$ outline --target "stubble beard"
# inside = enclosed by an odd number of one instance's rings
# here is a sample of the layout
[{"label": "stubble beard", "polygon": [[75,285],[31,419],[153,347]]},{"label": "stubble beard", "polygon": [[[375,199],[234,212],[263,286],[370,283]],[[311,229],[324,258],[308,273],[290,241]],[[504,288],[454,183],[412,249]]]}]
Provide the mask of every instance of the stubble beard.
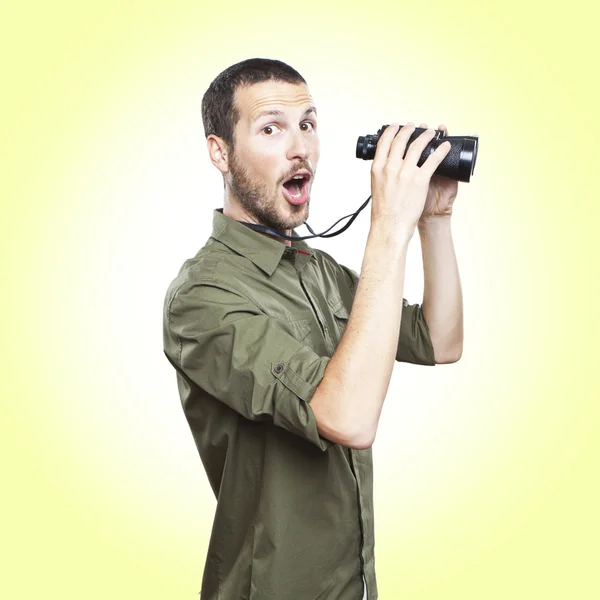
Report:
[{"label": "stubble beard", "polygon": [[[303,205],[295,206],[285,201],[279,187],[274,192],[270,192],[267,186],[257,181],[250,175],[245,167],[237,161],[234,154],[230,159],[230,189],[241,205],[245,212],[253,217],[261,224],[273,229],[283,232],[293,229],[301,225],[308,219],[310,199]],[[291,208],[292,216],[281,215],[278,209],[278,205],[282,200]]]}]

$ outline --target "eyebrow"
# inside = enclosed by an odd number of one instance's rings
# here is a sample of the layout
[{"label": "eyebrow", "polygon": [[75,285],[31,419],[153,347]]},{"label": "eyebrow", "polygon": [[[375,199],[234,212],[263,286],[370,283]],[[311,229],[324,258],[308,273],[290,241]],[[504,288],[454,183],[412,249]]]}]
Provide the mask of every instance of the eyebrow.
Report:
[{"label": "eyebrow", "polygon": [[[281,116],[285,114],[281,111],[276,109],[272,109],[263,111],[262,111],[255,116],[252,122],[256,122],[259,119],[264,116]],[[303,119],[311,113],[314,113],[316,117],[317,112],[316,107],[312,106],[306,110],[302,116]]]}]

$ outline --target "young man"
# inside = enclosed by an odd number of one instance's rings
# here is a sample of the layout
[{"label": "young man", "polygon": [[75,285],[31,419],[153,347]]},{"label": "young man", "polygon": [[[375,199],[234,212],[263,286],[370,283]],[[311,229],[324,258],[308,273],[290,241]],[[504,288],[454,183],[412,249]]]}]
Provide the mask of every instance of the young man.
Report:
[{"label": "young man", "polygon": [[[202,600],[377,600],[374,550],[372,444],[395,360],[425,365],[459,360],[462,344],[462,311],[457,271],[447,227],[425,224],[424,217],[447,216],[455,194],[450,183],[429,189],[430,177],[449,149],[443,144],[420,169],[415,162],[432,135],[430,130],[415,140],[402,158],[413,126],[389,126],[380,140],[372,169],[372,224],[360,275],[302,241],[287,240],[308,217],[310,190],[320,156],[316,108],[304,79],[292,67],[275,60],[251,59],[229,67],[212,82],[203,99],[202,112],[210,159],[224,178],[224,207],[213,211],[213,233],[194,257],[187,260],[167,290],[164,306],[164,351],[175,370],[183,408],[217,502],[200,595]],[[407,246],[417,224],[422,235],[425,259],[447,273],[436,287],[432,283],[440,275],[426,270],[426,284],[435,292],[425,295],[435,329],[429,328],[423,308],[402,298]],[[257,231],[247,224],[260,224],[269,230]]]}]

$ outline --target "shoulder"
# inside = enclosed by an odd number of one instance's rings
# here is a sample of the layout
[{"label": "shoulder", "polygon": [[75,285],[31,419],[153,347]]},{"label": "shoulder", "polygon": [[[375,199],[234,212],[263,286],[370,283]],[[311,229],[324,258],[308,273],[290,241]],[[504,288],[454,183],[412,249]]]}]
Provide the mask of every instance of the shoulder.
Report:
[{"label": "shoulder", "polygon": [[338,277],[342,272],[341,265],[337,262],[335,258],[328,253],[322,250],[318,249],[312,249],[315,255],[317,260],[317,264],[319,268],[336,277]]},{"label": "shoulder", "polygon": [[227,247],[210,238],[205,245],[192,257],[184,261],[175,277],[169,284],[166,291],[164,301],[164,309],[168,311],[175,299],[185,297],[191,294],[196,295],[201,294],[203,289],[207,286],[213,287],[217,286],[235,291],[235,286],[228,285],[223,276],[223,268],[229,265],[234,265],[234,270],[246,268],[247,259],[230,251]]},{"label": "shoulder", "polygon": [[315,250],[319,263],[322,267],[324,269],[337,279],[340,289],[347,289],[353,294],[355,290],[359,277],[358,273],[351,268],[338,262],[333,256],[322,250]]}]

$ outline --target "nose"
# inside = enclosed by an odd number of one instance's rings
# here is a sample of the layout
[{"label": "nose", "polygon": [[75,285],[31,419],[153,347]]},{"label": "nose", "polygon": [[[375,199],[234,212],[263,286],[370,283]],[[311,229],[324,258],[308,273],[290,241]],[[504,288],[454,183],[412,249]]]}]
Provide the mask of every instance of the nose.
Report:
[{"label": "nose", "polygon": [[299,159],[306,160],[310,154],[310,150],[308,146],[305,133],[299,130],[295,131],[297,132],[291,134],[291,140],[288,149],[287,156],[289,160]]}]

